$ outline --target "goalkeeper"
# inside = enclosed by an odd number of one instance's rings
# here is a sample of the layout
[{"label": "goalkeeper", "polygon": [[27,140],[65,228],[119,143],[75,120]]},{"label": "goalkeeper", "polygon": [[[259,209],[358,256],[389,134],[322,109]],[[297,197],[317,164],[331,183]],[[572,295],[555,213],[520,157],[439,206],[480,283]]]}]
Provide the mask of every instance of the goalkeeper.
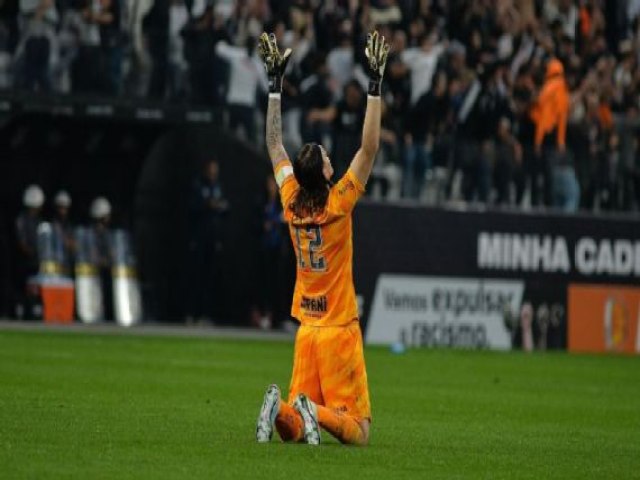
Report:
[{"label": "goalkeeper", "polygon": [[269,77],[269,95],[266,125],[266,141],[276,180],[280,190],[284,213],[296,253],[297,273],[291,313],[301,324],[296,337],[293,370],[287,402],[283,401],[279,387],[273,384],[267,389],[257,423],[256,438],[258,442],[269,442],[275,427],[283,441],[303,441],[310,444],[320,444],[320,426],[345,444],[368,444],[371,415],[362,337],[352,276],[352,211],[363,192],[370,175],[379,144],[381,117],[381,84],[389,48],[384,38],[374,32],[368,36],[365,52],[368,62],[370,79],[361,146],[355,155],[347,172],[334,186],[331,182],[333,167],[323,146],[313,143],[304,145],[292,163],[282,144],[281,117],[281,93],[283,76],[291,51],[280,52],[274,35],[262,34],[259,41],[259,50]]}]

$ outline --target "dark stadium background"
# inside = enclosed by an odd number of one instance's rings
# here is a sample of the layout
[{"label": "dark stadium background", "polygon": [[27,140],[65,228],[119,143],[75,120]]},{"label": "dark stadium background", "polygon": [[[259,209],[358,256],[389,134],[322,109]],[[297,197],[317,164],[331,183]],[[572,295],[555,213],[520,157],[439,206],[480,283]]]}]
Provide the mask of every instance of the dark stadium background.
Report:
[{"label": "dark stadium background", "polygon": [[[133,229],[148,319],[164,322],[180,320],[184,314],[184,301],[191,282],[185,267],[188,209],[187,202],[193,178],[197,176],[204,162],[214,158],[220,162],[223,182],[232,208],[233,220],[225,231],[222,294],[221,320],[238,324],[246,322],[257,282],[258,270],[256,259],[245,253],[255,251],[256,235],[256,207],[260,204],[264,187],[263,180],[269,168],[263,156],[248,144],[236,140],[210,123],[206,125],[190,125],[183,122],[141,122],[133,118],[111,120],[57,116],[44,109],[39,114],[23,113],[12,115],[3,123],[0,133],[0,199],[0,256],[3,260],[0,272],[0,312],[10,316],[12,256],[15,247],[14,220],[21,208],[21,195],[25,184],[37,182],[49,196],[59,189],[67,189],[74,199],[73,220],[79,224],[89,224],[89,204],[98,195],[105,195],[113,202],[115,226]],[[212,113],[212,119],[219,122],[222,111]]]}]

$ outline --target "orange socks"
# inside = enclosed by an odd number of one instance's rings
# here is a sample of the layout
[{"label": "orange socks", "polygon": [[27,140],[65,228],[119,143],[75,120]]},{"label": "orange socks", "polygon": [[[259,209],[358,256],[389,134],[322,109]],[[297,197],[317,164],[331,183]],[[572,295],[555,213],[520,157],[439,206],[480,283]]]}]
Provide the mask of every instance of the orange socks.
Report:
[{"label": "orange socks", "polygon": [[[365,436],[360,425],[353,417],[337,413],[330,409],[321,405],[317,405],[318,421],[321,427],[327,431],[341,442],[347,444],[362,445],[365,441]],[[295,442],[299,441],[303,438],[304,426],[303,421],[298,412],[290,405],[281,400],[277,417],[275,423],[276,428],[282,440],[286,442],[290,441]]]},{"label": "orange socks", "polygon": [[302,439],[303,435],[304,427],[303,421],[298,412],[290,405],[281,400],[280,401],[279,411],[275,422],[276,428],[283,441],[291,441],[296,442]]},{"label": "orange socks", "polygon": [[332,435],[343,443],[348,444],[362,445],[365,440],[364,432],[357,421],[353,417],[336,413],[332,410],[321,405],[317,405],[318,420],[321,427],[328,431]]}]

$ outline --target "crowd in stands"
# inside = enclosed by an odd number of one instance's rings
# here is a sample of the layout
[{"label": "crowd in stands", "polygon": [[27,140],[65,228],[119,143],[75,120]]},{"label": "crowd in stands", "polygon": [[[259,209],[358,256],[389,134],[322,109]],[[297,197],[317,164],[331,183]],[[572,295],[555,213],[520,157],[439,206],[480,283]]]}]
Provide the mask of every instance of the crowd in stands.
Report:
[{"label": "crowd in stands", "polygon": [[365,103],[364,44],[367,32],[376,27],[392,44],[383,90],[386,107],[383,117],[382,146],[370,188],[375,195],[431,202],[458,201],[494,205],[559,208],[565,210],[638,210],[640,206],[640,138],[636,130],[640,111],[638,55],[640,43],[640,0],[311,0],[137,0],[4,0],[0,7],[0,87],[26,90],[119,95],[224,106],[228,128],[241,131],[251,142],[260,142],[266,80],[256,49],[256,39],[263,30],[274,32],[280,45],[294,49],[283,96],[285,143],[292,155],[306,141],[322,142],[331,153],[337,175],[344,172],[359,143]]}]

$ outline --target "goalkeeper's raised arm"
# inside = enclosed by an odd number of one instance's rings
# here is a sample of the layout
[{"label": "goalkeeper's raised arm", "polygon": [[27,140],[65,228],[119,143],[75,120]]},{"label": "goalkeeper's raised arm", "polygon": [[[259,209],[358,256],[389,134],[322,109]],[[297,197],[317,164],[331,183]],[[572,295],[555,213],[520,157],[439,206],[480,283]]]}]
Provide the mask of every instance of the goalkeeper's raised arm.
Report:
[{"label": "goalkeeper's raised arm", "polygon": [[269,96],[266,123],[266,143],[270,159],[275,170],[279,162],[289,160],[282,141],[281,100],[282,84],[284,73],[291,54],[291,49],[287,49],[282,54],[278,48],[276,39],[274,34],[263,33],[259,39],[258,49],[267,73],[269,85]]},{"label": "goalkeeper's raised arm", "polygon": [[374,32],[368,35],[365,52],[368,63],[370,78],[368,92],[367,105],[363,128],[362,143],[351,164],[351,169],[364,186],[370,175],[379,145],[381,122],[381,84],[390,47],[383,36],[379,36],[378,31]]}]

